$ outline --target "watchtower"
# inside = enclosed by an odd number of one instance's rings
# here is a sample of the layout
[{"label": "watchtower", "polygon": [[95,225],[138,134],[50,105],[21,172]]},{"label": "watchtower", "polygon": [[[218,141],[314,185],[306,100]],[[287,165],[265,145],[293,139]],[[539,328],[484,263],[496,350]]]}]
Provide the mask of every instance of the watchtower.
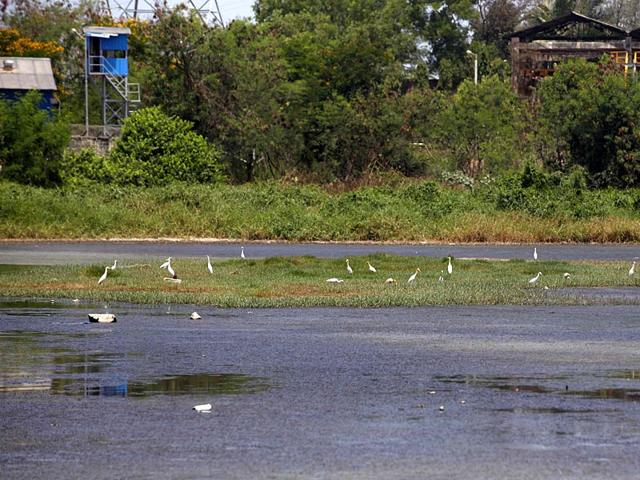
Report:
[{"label": "watchtower", "polygon": [[128,82],[128,38],[131,32],[129,28],[89,26],[83,29],[85,36],[85,80],[91,77],[96,81],[99,86],[101,94],[103,128],[106,134],[107,127],[116,127],[121,125],[132,109],[140,103],[140,84]]}]

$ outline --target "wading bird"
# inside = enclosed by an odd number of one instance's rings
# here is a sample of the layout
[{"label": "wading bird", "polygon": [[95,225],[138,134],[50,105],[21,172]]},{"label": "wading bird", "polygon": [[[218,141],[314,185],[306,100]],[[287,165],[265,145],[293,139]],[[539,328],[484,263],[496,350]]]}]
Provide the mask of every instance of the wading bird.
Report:
[{"label": "wading bird", "polygon": [[529,280],[529,284],[533,285],[534,284],[537,282],[542,274],[542,272],[538,272],[537,275]]},{"label": "wading bird", "polygon": [[367,262],[369,271],[373,273],[377,273],[376,267],[375,269],[373,266],[369,263],[371,262]]},{"label": "wading bird", "polygon": [[393,284],[397,283],[395,279],[391,277],[390,277],[385,280],[385,284]]},{"label": "wading bird", "polygon": [[326,280],[327,283],[344,283],[344,280],[334,277],[333,277]]},{"label": "wading bird", "polygon": [[240,256],[242,260],[246,259],[244,251],[244,247],[242,245],[241,249],[241,253]]},{"label": "wading bird", "polygon": [[571,278],[571,274],[569,272],[565,272],[563,275],[563,278],[568,280],[569,279]]},{"label": "wading bird", "polygon": [[117,267],[117,259],[116,259],[111,267],[111,270],[115,270]]},{"label": "wading bird", "polygon": [[346,259],[347,270],[350,275],[353,274],[353,270],[351,266],[350,267],[349,259]]},{"label": "wading bird", "polygon": [[449,275],[452,274],[453,269],[451,261],[451,257],[449,255],[448,260],[448,262],[447,271]]},{"label": "wading bird", "polygon": [[168,272],[171,276],[171,278],[177,279],[177,276],[174,270],[171,265],[171,258],[173,257],[168,257],[168,259],[159,267],[162,268],[166,268]]},{"label": "wading bird", "polygon": [[538,258],[537,249],[538,248],[534,247],[533,256],[534,261],[537,261]]},{"label": "wading bird", "polygon": [[633,276],[634,276],[635,272],[636,261],[633,261],[631,268],[629,269],[628,274],[630,277]]},{"label": "wading bird", "polygon": [[408,283],[410,284],[415,282],[418,273],[421,272],[420,268],[417,268],[414,274],[412,274],[409,278],[407,282]]},{"label": "wading bird", "polygon": [[198,320],[202,318],[198,313],[194,311],[190,316],[191,319],[194,320]]},{"label": "wading bird", "polygon": [[101,277],[100,277],[98,281],[98,285],[99,285],[105,281],[107,279],[108,271],[111,268],[107,266],[106,268],[105,266],[105,270]]},{"label": "wading bird", "polygon": [[208,254],[207,257],[207,269],[211,275],[212,273],[213,275],[213,267],[210,261],[210,258]]},{"label": "wading bird", "polygon": [[[440,282],[440,283],[444,281],[443,273],[445,272],[441,271],[440,274],[439,279],[438,277],[438,282]],[[451,273],[450,271],[449,273]]]}]

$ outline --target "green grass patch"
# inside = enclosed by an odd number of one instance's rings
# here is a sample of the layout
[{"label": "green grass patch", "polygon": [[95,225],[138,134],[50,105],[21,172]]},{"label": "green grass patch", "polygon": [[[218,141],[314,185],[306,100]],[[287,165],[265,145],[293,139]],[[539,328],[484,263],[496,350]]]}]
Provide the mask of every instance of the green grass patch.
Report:
[{"label": "green grass patch", "polygon": [[[584,299],[563,295],[554,295],[554,291],[568,287],[609,287],[640,286],[640,280],[627,276],[629,265],[618,262],[591,262],[454,260],[453,275],[446,274],[447,259],[439,259],[376,254],[371,256],[350,258],[355,274],[347,275],[344,259],[320,259],[313,257],[276,257],[263,260],[228,260],[214,263],[214,274],[209,274],[206,269],[206,259],[176,259],[172,264],[183,283],[174,285],[162,279],[169,275],[156,264],[144,264],[132,259],[110,273],[107,280],[101,286],[96,282],[104,270],[104,265],[74,266],[26,266],[0,265],[0,292],[7,297],[76,298],[97,301],[115,301],[154,304],[176,303],[205,304],[223,307],[301,307],[324,306],[368,307],[436,305],[561,304],[585,303]],[[413,285],[406,282],[418,266],[422,271]],[[544,275],[535,286],[528,282],[540,270]],[[325,281],[332,276],[344,279],[344,284],[330,284]],[[368,272],[366,261],[370,262],[379,270],[376,274]],[[384,284],[388,277],[398,280],[396,284]],[[562,276],[566,271],[572,275],[568,280]],[[442,273],[444,281],[437,281]]]},{"label": "green grass patch", "polygon": [[640,190],[577,190],[565,185],[524,187],[516,181],[502,180],[479,185],[472,190],[446,187],[429,181],[411,182],[394,187],[386,186],[366,187],[344,192],[331,191],[317,186],[264,183],[239,186],[174,184],[164,187],[143,188],[96,185],[78,188],[45,189],[0,182],[0,238],[17,239],[85,239],[108,238],[232,238],[253,240],[330,241],[566,242],[640,242]]}]

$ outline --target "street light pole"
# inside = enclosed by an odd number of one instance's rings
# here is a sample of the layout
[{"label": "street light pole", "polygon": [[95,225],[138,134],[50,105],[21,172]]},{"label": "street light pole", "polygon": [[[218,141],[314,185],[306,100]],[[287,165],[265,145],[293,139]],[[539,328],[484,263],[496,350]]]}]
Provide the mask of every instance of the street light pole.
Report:
[{"label": "street light pole", "polygon": [[467,55],[473,56],[474,60],[474,84],[477,85],[478,83],[478,55],[475,53],[469,50],[466,51]]},{"label": "street light pole", "polygon": [[72,28],[72,32],[83,40],[84,48],[84,72],[85,106],[85,136],[89,137],[89,110],[88,87],[88,53],[87,38],[79,33],[77,29]]}]

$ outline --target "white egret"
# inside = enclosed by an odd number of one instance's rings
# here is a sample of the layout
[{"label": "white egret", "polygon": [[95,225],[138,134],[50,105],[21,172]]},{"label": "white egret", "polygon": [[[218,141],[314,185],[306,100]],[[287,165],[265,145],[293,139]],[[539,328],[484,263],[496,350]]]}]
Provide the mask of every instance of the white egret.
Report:
[{"label": "white egret", "polygon": [[202,318],[198,313],[194,311],[190,316],[191,319],[194,320],[198,320]]},{"label": "white egret", "polygon": [[371,265],[370,262],[367,262],[369,271],[373,273],[377,273],[377,272],[376,268]]},{"label": "white egret", "polygon": [[212,273],[213,275],[213,267],[211,263],[209,255],[207,255],[207,269],[211,275]]},{"label": "white egret", "polygon": [[563,274],[563,278],[569,280],[571,278],[571,274],[568,272],[566,272]]},{"label": "white egret", "polygon": [[452,264],[451,262],[451,258],[449,255],[448,260],[448,262],[447,271],[449,275],[451,275],[453,270]]},{"label": "white egret", "polygon": [[537,249],[535,246],[534,249],[533,255],[534,261],[537,261],[538,258]]},{"label": "white egret", "polygon": [[240,256],[242,260],[246,259],[246,257],[244,251],[244,246],[241,246],[241,252]]},{"label": "white egret", "polygon": [[633,261],[631,268],[629,269],[628,274],[630,277],[633,276],[634,276],[635,272],[636,261]]},{"label": "white egret", "polygon": [[417,277],[417,275],[420,271],[421,272],[420,268],[417,268],[415,273],[410,276],[407,282],[408,283],[414,283]]},{"label": "white egret", "polygon": [[392,284],[397,283],[395,279],[391,277],[390,277],[385,280],[385,284]]},{"label": "white egret", "polygon": [[351,266],[350,267],[349,259],[346,259],[347,270],[350,275],[353,274],[353,270]]},{"label": "white egret", "polygon": [[100,277],[98,281],[98,285],[99,285],[105,281],[107,279],[108,271],[111,268],[107,266],[106,268],[105,266],[105,270],[101,277]]},{"label": "white egret", "polygon": [[334,277],[333,277],[326,280],[327,283],[344,283],[344,280]]},{"label": "white egret", "polygon": [[174,270],[171,265],[171,258],[173,257],[168,257],[167,261],[160,266],[160,268],[166,268],[168,271],[172,278],[177,279],[177,276]]},{"label": "white egret", "polygon": [[113,265],[111,266],[111,270],[115,270],[117,267],[117,259],[115,259]]},{"label": "white egret", "polygon": [[542,272],[538,272],[537,275],[529,280],[529,284],[533,285],[534,284],[537,282],[542,274]]},{"label": "white egret", "polygon": [[438,282],[440,283],[444,281],[443,273],[445,272],[441,271],[440,274],[439,279],[438,277]]}]

